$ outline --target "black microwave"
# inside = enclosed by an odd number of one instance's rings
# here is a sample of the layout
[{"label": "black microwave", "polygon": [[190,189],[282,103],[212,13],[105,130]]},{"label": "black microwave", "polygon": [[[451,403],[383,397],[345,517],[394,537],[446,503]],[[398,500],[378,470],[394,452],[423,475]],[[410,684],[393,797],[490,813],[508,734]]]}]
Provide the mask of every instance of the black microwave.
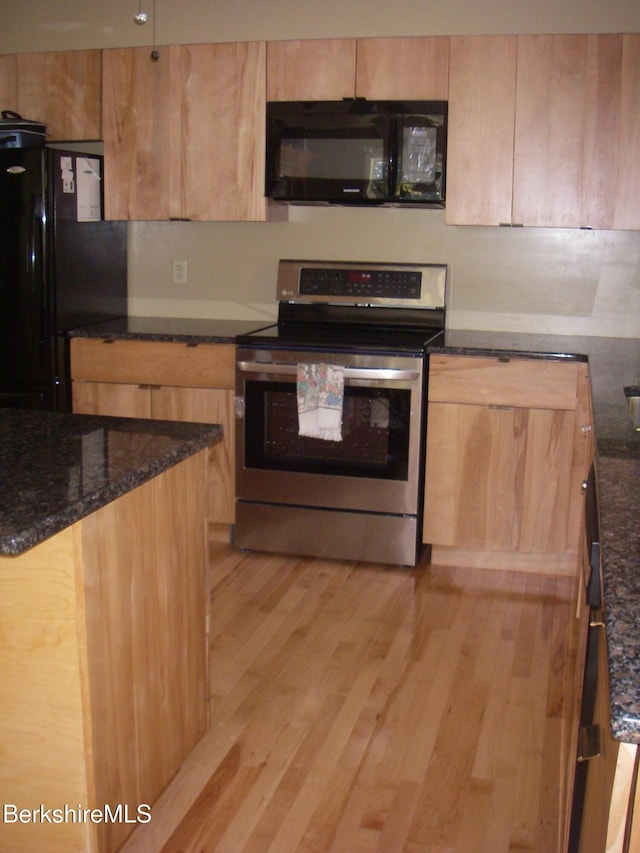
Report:
[{"label": "black microwave", "polygon": [[289,102],[268,102],[266,110],[266,196],[275,200],[292,203],[328,203],[365,205],[398,204],[444,207],[446,175],[447,101],[373,101],[357,98],[339,101]]}]

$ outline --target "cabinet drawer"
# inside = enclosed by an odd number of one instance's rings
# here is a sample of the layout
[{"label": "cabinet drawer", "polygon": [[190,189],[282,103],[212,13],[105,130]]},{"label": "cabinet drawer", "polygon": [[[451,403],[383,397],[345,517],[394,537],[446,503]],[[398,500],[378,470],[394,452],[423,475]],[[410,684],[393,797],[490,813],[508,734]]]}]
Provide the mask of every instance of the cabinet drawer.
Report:
[{"label": "cabinet drawer", "polygon": [[109,340],[86,338],[72,338],[71,343],[71,372],[73,380],[104,382],[129,383],[234,389],[235,385],[235,346],[231,344],[199,344],[192,346],[183,343],[133,340]]},{"label": "cabinet drawer", "polygon": [[429,383],[428,398],[430,402],[443,402],[493,405],[532,408],[575,410],[577,401],[578,362],[560,362],[549,360],[486,358],[488,357],[431,355],[429,361]]}]

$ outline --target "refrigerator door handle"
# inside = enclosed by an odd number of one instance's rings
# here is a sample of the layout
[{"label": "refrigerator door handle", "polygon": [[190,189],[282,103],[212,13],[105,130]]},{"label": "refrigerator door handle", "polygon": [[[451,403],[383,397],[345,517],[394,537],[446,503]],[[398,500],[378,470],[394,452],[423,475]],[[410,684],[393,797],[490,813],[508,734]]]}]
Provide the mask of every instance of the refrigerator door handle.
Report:
[{"label": "refrigerator door handle", "polygon": [[44,247],[44,228],[42,208],[43,201],[42,197],[33,197],[30,221],[30,230],[27,250],[30,255],[27,266],[28,274],[27,291],[29,295],[30,307],[30,315],[37,318],[37,329],[31,328],[33,349],[37,351],[40,362],[44,364],[48,360],[44,351],[49,345],[49,315],[50,307],[46,287],[41,284],[44,273],[44,266],[42,258]]}]

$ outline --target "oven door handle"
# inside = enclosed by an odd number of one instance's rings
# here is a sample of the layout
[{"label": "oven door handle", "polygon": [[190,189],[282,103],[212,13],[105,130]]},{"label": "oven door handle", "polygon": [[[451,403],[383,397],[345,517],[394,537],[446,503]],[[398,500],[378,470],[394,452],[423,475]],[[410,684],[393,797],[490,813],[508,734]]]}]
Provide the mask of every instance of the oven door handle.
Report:
[{"label": "oven door handle", "polygon": [[[420,371],[408,370],[393,368],[366,368],[344,367],[343,371],[345,379],[380,380],[397,380],[414,381],[420,379]],[[264,363],[241,361],[236,364],[239,370],[249,373],[259,373],[277,375],[297,375],[297,364],[292,364]]]}]

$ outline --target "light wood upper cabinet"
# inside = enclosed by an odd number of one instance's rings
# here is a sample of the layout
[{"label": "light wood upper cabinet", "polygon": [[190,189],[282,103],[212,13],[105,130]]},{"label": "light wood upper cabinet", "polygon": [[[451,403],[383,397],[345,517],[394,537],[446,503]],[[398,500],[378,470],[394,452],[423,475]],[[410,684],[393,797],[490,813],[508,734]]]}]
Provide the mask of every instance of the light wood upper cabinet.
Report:
[{"label": "light wood upper cabinet", "polygon": [[526,225],[553,225],[578,228],[582,223],[582,152],[586,118],[587,37],[581,36],[534,36],[518,37],[515,151],[514,158],[514,184],[512,222]]},{"label": "light wood upper cabinet", "polygon": [[47,127],[47,138],[51,140],[95,140],[101,138],[101,50],[80,50],[21,54],[17,55],[17,110],[23,117],[43,122]]},{"label": "light wood upper cabinet", "polygon": [[[630,118],[638,130],[637,107],[623,106],[623,93],[633,89],[633,73],[623,73],[623,56],[638,66],[638,45],[620,35],[533,35],[518,37],[518,72],[514,169],[513,221],[520,224],[595,228],[638,227],[640,220],[636,203],[632,211],[624,201],[628,181],[638,174],[637,155],[629,159],[622,137],[622,125]],[[640,89],[636,78],[635,101],[637,106]]]},{"label": "light wood upper cabinet", "polygon": [[515,124],[516,72],[517,40],[515,36],[451,37],[450,46],[446,223],[455,225],[474,224],[497,225],[511,222],[514,129]]},{"label": "light wood upper cabinet", "polygon": [[357,41],[356,96],[373,99],[388,100],[400,99],[407,100],[447,100],[449,84],[449,37],[410,37],[398,38],[364,38]]},{"label": "light wood upper cabinet", "polygon": [[184,46],[181,51],[180,90],[182,100],[181,119],[181,149],[184,168],[182,176],[182,217],[197,220],[264,220],[267,215],[267,203],[264,197],[265,93],[266,46],[264,42]]},{"label": "light wood upper cabinet", "polygon": [[292,100],[339,100],[343,98],[362,97],[371,99],[446,100],[448,89],[449,37],[408,37],[402,38],[339,39],[300,40],[269,42],[267,46],[267,100],[281,101]]},{"label": "light wood upper cabinet", "polygon": [[640,189],[640,168],[637,153],[640,137],[640,122],[637,105],[640,100],[640,35],[571,35],[477,36],[451,39],[446,222],[450,224],[515,225],[557,227],[640,228],[640,212],[637,200]]},{"label": "light wood upper cabinet", "polygon": [[267,42],[267,101],[322,100],[338,100],[355,96],[356,39],[313,39],[309,40],[295,40]]},{"label": "light wood upper cabinet", "polygon": [[105,206],[108,219],[162,220],[175,219],[210,220],[264,220],[267,215],[264,181],[265,44],[261,42],[160,47],[158,62],[151,61],[148,48],[105,50],[103,61],[103,117],[107,181]]},{"label": "light wood upper cabinet", "polygon": [[16,112],[18,107],[17,96],[17,55],[13,54],[0,55],[0,110],[10,110]]},{"label": "light wood upper cabinet", "polygon": [[[622,38],[622,67],[620,89],[620,107],[618,161],[615,173],[611,164],[608,176],[613,182],[616,201],[616,209],[613,218],[613,227],[619,229],[640,229],[640,158],[637,154],[640,150],[640,111],[637,106],[640,102],[640,34],[624,34]],[[606,130],[602,126],[599,133],[604,134]]]},{"label": "light wood upper cabinet", "polygon": [[105,159],[105,215],[107,219],[123,220],[176,218],[180,216],[180,148],[179,47],[160,48],[160,61],[152,62],[148,48],[103,50],[103,79],[102,102]]},{"label": "light wood upper cabinet", "polygon": [[535,36],[518,36],[518,92],[516,106],[513,221],[520,224],[607,229],[640,229],[640,165],[638,155],[640,143],[640,35],[603,35]]}]

